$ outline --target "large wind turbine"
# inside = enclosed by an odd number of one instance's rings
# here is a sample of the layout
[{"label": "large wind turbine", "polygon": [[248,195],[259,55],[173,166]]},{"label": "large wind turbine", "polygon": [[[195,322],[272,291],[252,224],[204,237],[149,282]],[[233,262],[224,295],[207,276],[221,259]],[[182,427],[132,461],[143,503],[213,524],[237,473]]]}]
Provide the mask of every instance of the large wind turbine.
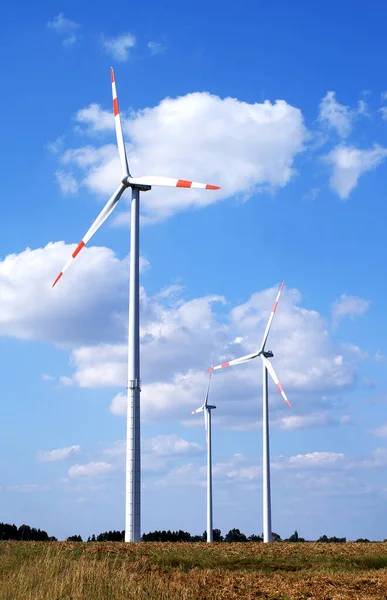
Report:
[{"label": "large wind turbine", "polygon": [[121,182],[85,235],[54,282],[53,287],[57,283],[72,262],[94,234],[98,230],[113,211],[124,191],[128,188],[132,189],[131,210],[130,269],[129,292],[128,360],[128,385],[127,430],[126,484],[125,541],[139,541],[141,534],[141,464],[140,441],[140,366],[139,309],[139,221],[140,191],[148,191],[153,186],[162,186],[218,190],[219,186],[163,177],[153,176],[133,177],[130,173],[124,142],[115,82],[114,71],[111,67],[111,77],[115,126],[118,149],[121,165]]},{"label": "large wind turbine", "polygon": [[257,357],[261,358],[263,366],[263,468],[263,514],[264,542],[272,542],[271,513],[271,499],[270,476],[270,458],[269,435],[269,419],[268,396],[268,372],[282,396],[291,409],[291,405],[280,383],[273,367],[268,359],[273,357],[273,352],[265,350],[266,343],[284,284],[284,282],[282,282],[272,309],[263,337],[262,343],[259,351],[215,366],[210,367],[209,372],[238,364],[241,364]]},{"label": "large wind turbine", "polygon": [[204,422],[206,434],[207,450],[207,542],[213,542],[213,520],[212,497],[212,457],[211,434],[211,410],[216,409],[216,405],[208,405],[208,399],[210,387],[212,371],[210,371],[208,385],[205,400],[202,406],[192,412],[191,414],[195,414],[200,412],[204,412]]}]

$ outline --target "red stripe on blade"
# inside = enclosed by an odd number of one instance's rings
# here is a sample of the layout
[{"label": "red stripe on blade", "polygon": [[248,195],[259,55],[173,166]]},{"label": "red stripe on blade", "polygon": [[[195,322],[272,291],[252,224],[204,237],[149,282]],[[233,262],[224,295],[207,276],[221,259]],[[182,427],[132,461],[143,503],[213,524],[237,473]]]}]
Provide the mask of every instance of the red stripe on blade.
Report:
[{"label": "red stripe on blade", "polygon": [[53,288],[62,276],[63,274],[63,272],[60,272],[56,279],[55,280],[52,286]]},{"label": "red stripe on blade", "polygon": [[273,306],[272,310],[273,314],[276,310],[278,303],[278,301],[276,300]]},{"label": "red stripe on blade", "polygon": [[221,368],[228,367],[230,363],[228,362],[224,362],[226,363],[221,364]]},{"label": "red stripe on blade", "polygon": [[116,81],[115,80],[114,70],[111,66],[111,81],[112,83]]},{"label": "red stripe on blade", "polygon": [[190,188],[192,184],[192,181],[180,180],[177,181],[176,187]]},{"label": "red stripe on blade", "polygon": [[278,389],[280,392],[281,394],[283,391],[281,384],[278,382],[276,385]]},{"label": "red stripe on blade", "polygon": [[213,185],[207,184],[205,189],[214,190],[222,189],[220,187],[220,186]]},{"label": "red stripe on blade", "polygon": [[113,104],[114,116],[117,116],[119,113],[118,99],[116,98],[113,99]]},{"label": "red stripe on blade", "polygon": [[83,248],[85,245],[85,244],[82,240],[78,245],[76,249],[72,255],[73,258],[75,258]]}]

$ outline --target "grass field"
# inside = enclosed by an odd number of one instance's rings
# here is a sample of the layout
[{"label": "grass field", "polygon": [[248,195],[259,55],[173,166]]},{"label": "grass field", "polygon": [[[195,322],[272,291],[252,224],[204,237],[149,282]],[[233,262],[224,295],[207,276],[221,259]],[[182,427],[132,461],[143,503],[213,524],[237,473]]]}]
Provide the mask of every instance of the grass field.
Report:
[{"label": "grass field", "polygon": [[122,543],[4,542],[0,543],[0,600],[148,600],[261,599],[296,599],[337,600],[346,598],[366,600],[387,600],[387,544],[375,543],[318,544],[314,543],[297,544],[277,543],[266,545],[257,543],[233,544],[144,543],[127,545]]}]

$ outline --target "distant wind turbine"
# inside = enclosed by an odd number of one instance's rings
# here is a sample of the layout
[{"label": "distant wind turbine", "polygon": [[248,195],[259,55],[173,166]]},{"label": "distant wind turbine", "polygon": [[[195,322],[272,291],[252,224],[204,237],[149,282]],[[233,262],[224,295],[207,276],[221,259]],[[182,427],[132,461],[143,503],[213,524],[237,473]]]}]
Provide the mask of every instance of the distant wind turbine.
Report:
[{"label": "distant wind turbine", "polygon": [[271,498],[270,475],[270,458],[269,435],[269,418],[268,395],[268,373],[269,373],[287,405],[291,408],[291,405],[280,383],[273,367],[268,359],[273,357],[273,351],[265,351],[265,347],[273,320],[284,285],[284,282],[282,282],[272,309],[263,337],[262,343],[259,351],[218,365],[210,367],[209,372],[227,367],[247,362],[255,358],[260,357],[263,365],[263,461],[263,512],[264,542],[272,542],[271,513]]},{"label": "distant wind turbine", "polygon": [[[163,186],[215,190],[220,189],[219,186],[166,177],[150,176],[139,177],[135,178],[130,174],[123,135],[116,88],[114,71],[111,67],[111,77],[115,126],[118,149],[121,165],[121,182],[85,235],[55,280],[52,286],[56,284],[86,244],[111,214],[126,189],[130,187],[132,191],[131,208],[130,273],[129,290],[128,363],[127,441],[126,470],[126,479],[125,542],[140,541],[141,533],[141,463],[140,440],[140,370],[139,303],[139,221],[140,191],[150,191],[152,186]],[[165,140],[166,146],[169,140]]]},{"label": "distant wind turbine", "polygon": [[209,379],[204,404],[190,414],[195,414],[200,412],[204,412],[204,422],[206,435],[207,451],[207,542],[213,542],[213,515],[212,492],[212,457],[211,434],[211,410],[216,409],[216,405],[208,405],[208,399],[211,382],[212,370],[209,375]]}]

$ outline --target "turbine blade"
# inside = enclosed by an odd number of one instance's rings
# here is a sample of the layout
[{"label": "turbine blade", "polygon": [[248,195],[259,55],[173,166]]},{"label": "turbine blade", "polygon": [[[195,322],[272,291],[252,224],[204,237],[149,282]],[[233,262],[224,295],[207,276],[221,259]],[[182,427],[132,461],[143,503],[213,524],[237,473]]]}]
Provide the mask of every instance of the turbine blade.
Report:
[{"label": "turbine blade", "polygon": [[124,190],[125,190],[125,186],[121,185],[114,193],[93,223],[69,259],[66,263],[54,282],[52,287],[54,287],[59,280],[61,278],[72,262],[94,234],[101,226],[113,211]]},{"label": "turbine blade", "polygon": [[204,422],[206,438],[206,445],[208,445],[208,414],[206,409],[204,412]]},{"label": "turbine blade", "polygon": [[261,353],[264,350],[269,333],[271,326],[277,307],[284,285],[284,281],[283,281],[277,294],[277,296],[272,308],[272,309],[264,334],[260,350]]},{"label": "turbine blade", "polygon": [[135,178],[129,177],[128,182],[132,185],[160,186],[176,187],[187,188],[194,188],[203,189],[216,190],[220,189],[220,186],[195,182],[184,180],[171,178],[167,177],[149,176],[144,176],[142,177],[137,177]]},{"label": "turbine blade", "polygon": [[216,366],[212,366],[206,371],[212,372],[212,371],[235,365],[237,364],[241,364],[250,360],[257,357],[259,353],[257,352],[251,354],[229,361]]},{"label": "turbine blade", "polygon": [[283,398],[289,407],[290,408],[292,408],[290,403],[280,383],[273,367],[269,360],[263,355],[261,354],[261,358],[265,365],[270,375]]},{"label": "turbine blade", "polygon": [[209,376],[207,389],[204,403],[203,407],[207,407],[208,401],[209,392],[210,388],[211,382],[212,371],[210,371]]},{"label": "turbine blade", "polygon": [[130,176],[123,134],[119,108],[117,94],[114,70],[111,66],[111,79],[112,87],[113,107],[115,126],[117,142],[121,165],[123,177],[126,178]]},{"label": "turbine blade", "polygon": [[202,406],[195,410],[190,413],[192,414],[196,414],[204,411],[204,405],[202,405]]}]

